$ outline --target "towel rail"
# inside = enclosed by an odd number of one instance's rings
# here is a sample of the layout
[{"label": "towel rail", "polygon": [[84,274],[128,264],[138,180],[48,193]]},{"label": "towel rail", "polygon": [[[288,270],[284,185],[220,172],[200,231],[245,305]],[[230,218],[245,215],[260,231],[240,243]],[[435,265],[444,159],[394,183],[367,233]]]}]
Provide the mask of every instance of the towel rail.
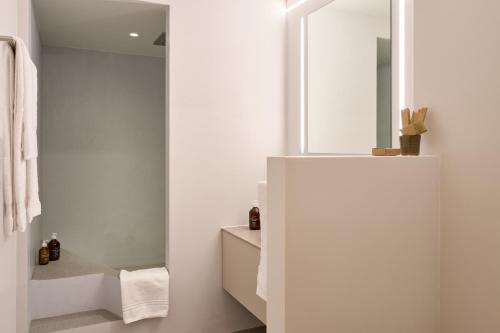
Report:
[{"label": "towel rail", "polygon": [[1,36],[0,34],[0,41],[4,41],[9,43],[11,46],[15,48],[16,44],[16,41],[14,37],[10,36]]}]

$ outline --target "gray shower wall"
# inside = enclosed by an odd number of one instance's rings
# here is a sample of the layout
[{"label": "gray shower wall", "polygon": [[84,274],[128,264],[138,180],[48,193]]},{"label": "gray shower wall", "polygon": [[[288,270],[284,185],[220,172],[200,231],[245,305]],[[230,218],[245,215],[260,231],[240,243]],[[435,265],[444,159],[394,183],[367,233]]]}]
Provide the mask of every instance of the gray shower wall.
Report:
[{"label": "gray shower wall", "polygon": [[46,238],[53,232],[57,232],[64,248],[95,262],[115,267],[137,266],[164,263],[167,224],[165,210],[165,166],[166,162],[165,123],[165,59],[53,47],[43,47],[42,102],[41,114],[43,132],[41,150],[41,193],[43,208],[42,234]]}]

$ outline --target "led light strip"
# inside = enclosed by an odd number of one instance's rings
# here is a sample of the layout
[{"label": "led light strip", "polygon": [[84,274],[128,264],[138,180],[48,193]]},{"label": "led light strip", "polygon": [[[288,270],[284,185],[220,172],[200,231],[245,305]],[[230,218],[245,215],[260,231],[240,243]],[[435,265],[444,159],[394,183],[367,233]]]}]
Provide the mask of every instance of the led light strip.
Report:
[{"label": "led light strip", "polygon": [[406,25],[405,19],[406,13],[406,0],[400,0],[399,3],[399,101],[400,111],[406,107],[406,78],[405,74],[406,70],[406,47],[405,43]]},{"label": "led light strip", "polygon": [[305,20],[302,16],[300,23],[300,148],[301,154],[305,154],[305,125],[306,127],[305,120]]}]

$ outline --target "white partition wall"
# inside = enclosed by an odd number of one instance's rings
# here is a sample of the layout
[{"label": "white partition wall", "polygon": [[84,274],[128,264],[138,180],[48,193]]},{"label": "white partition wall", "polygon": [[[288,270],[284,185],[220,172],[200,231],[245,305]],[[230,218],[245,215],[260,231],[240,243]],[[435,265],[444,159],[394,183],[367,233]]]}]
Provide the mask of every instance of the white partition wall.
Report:
[{"label": "white partition wall", "polygon": [[430,116],[428,121],[429,135],[424,139],[423,151],[442,155],[442,177],[441,206],[442,218],[441,333],[500,333],[500,209],[500,168],[498,107],[500,103],[500,79],[499,72],[500,45],[498,41],[500,2],[491,0],[474,2],[418,0],[415,4],[415,99],[417,104],[430,106]]},{"label": "white partition wall", "polygon": [[296,157],[270,158],[268,162],[269,248],[269,268],[267,324],[269,333],[330,332],[355,333],[438,333],[439,285],[439,161],[437,157],[396,158],[347,157]]}]

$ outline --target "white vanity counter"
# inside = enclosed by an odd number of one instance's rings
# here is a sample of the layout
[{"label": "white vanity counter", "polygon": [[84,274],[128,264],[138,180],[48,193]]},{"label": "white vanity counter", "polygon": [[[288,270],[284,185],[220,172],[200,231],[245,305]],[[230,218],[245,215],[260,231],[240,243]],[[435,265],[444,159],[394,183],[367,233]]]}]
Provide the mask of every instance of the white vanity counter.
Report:
[{"label": "white vanity counter", "polygon": [[257,275],[260,256],[261,232],[249,230],[248,226],[232,226],[222,228],[222,249],[223,271],[223,288],[251,312],[260,320],[265,323],[266,321],[266,302],[256,295],[257,284]]},{"label": "white vanity counter", "polygon": [[250,230],[248,226],[244,225],[239,226],[233,226],[223,227],[221,231],[231,235],[259,249],[261,248],[261,230]]}]

